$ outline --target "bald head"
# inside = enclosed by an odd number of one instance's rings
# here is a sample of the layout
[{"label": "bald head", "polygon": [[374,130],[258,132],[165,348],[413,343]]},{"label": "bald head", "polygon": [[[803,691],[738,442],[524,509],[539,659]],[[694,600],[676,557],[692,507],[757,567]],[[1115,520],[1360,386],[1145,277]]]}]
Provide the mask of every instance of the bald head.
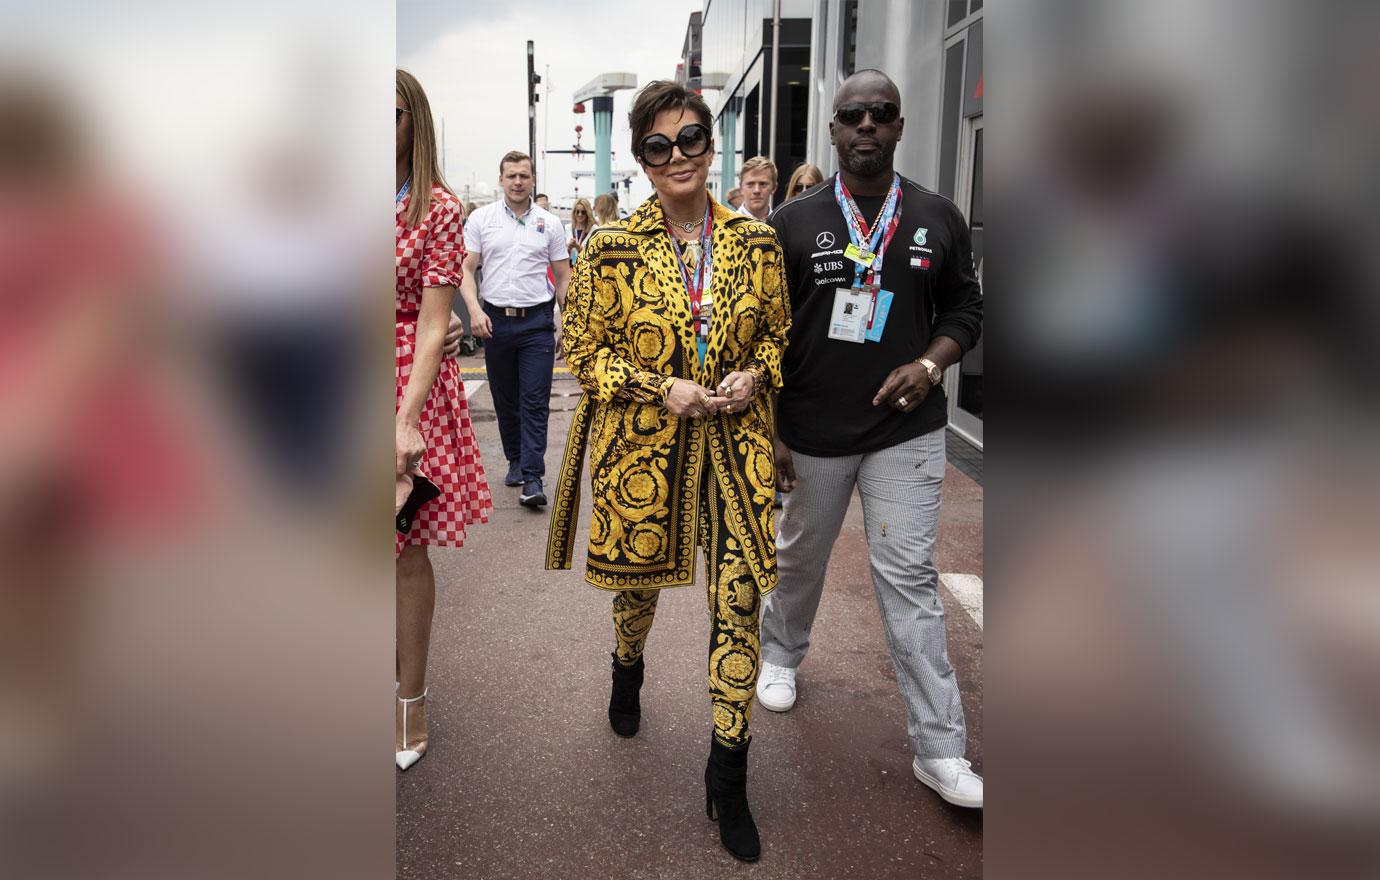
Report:
[{"label": "bald head", "polygon": [[837,90],[833,106],[833,118],[829,123],[831,142],[835,145],[840,167],[851,179],[845,181],[854,191],[870,195],[870,188],[890,186],[895,148],[903,133],[904,120],[900,115],[901,102],[898,88],[886,74],[874,69],[864,69],[850,76]]},{"label": "bald head", "polygon": [[898,86],[884,72],[874,69],[864,69],[856,72],[845,80],[836,93],[833,104],[834,111],[843,103],[861,100],[891,100],[900,106],[901,102]]}]

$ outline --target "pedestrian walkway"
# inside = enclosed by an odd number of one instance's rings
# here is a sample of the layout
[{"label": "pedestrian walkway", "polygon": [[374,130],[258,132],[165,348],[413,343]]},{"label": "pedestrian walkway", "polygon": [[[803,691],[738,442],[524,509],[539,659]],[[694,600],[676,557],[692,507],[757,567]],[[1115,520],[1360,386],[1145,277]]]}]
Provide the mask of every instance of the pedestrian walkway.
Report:
[{"label": "pedestrian walkway", "polygon": [[[433,550],[438,589],[430,671],[430,750],[424,760],[397,779],[398,876],[417,878],[660,878],[721,880],[731,870],[763,878],[976,878],[982,875],[982,813],[949,806],[911,776],[904,712],[871,585],[859,506],[854,503],[833,554],[810,655],[800,670],[800,700],[789,714],[754,708],[749,793],[765,849],[757,866],[739,866],[719,845],[716,827],[704,817],[703,771],[711,734],[706,672],[708,621],[702,589],[681,587],[664,595],[648,643],[641,732],[632,740],[619,739],[607,726],[611,596],[584,585],[579,569],[551,573],[543,569],[548,514],[519,507],[516,493],[493,481],[505,468],[479,359],[462,359],[477,432],[495,496],[491,522],[473,529],[463,550]],[[950,656],[961,682],[974,769],[982,772],[982,488],[950,465],[936,556],[946,603]],[[553,388],[548,474],[556,473],[578,388],[560,381]],[[588,526],[588,491],[583,492],[582,534]]]}]

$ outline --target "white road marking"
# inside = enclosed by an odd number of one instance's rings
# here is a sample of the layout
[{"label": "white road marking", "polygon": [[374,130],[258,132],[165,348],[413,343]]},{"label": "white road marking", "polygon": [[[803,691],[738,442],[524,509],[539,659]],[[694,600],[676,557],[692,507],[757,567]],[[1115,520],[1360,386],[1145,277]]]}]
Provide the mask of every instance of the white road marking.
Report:
[{"label": "white road marking", "polygon": [[477,392],[486,384],[486,380],[466,380],[463,382],[465,397],[467,401],[472,400]]},{"label": "white road marking", "polygon": [[975,575],[945,573],[940,575],[941,584],[953,594],[979,627],[983,628],[983,579]]}]

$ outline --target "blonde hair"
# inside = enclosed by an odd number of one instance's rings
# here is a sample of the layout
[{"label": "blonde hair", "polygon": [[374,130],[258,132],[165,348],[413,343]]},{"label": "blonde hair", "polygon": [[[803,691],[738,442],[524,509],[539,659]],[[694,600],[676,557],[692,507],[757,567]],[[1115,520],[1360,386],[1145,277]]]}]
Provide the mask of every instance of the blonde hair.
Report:
[{"label": "blonde hair", "polygon": [[588,218],[586,229],[592,228],[596,221],[594,214],[594,210],[587,199],[581,197],[575,201],[571,211],[571,225],[573,230],[575,227],[575,212],[582,208],[586,211]]},{"label": "blonde hair", "polygon": [[777,183],[778,175],[776,167],[770,159],[764,156],[755,156],[745,161],[740,170],[738,176],[740,183],[748,173],[755,172],[761,170],[766,170],[771,173],[773,184]]},{"label": "blonde hair", "polygon": [[604,193],[597,196],[594,202],[594,211],[595,221],[600,225],[618,222],[617,200],[610,194]]},{"label": "blonde hair", "polygon": [[428,100],[420,84],[412,74],[400,68],[396,70],[396,92],[403,102],[411,121],[412,143],[410,153],[411,200],[407,216],[407,225],[414,227],[420,225],[428,215],[431,207],[431,192],[434,184],[454,196],[453,191],[445,181],[439,167],[434,124]]},{"label": "blonde hair", "polygon": [[[786,188],[786,201],[800,194],[796,192],[797,186],[801,187],[801,192],[823,181],[824,175],[820,168],[810,163],[802,163],[793,171]],[[808,177],[813,182],[805,182]]]}]

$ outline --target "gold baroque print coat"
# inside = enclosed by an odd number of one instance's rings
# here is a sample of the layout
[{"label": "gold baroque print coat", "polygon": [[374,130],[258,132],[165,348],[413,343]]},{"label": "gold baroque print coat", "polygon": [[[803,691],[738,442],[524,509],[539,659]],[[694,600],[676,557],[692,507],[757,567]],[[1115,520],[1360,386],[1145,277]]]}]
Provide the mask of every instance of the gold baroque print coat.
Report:
[{"label": "gold baroque print coat", "polygon": [[[694,580],[701,479],[717,480],[723,501],[722,520],[762,595],[776,587],[772,395],[781,388],[781,365],[790,318],[782,252],[771,226],[713,203],[711,299],[713,312],[705,357],[702,364],[691,321],[691,306],[658,199],[653,195],[624,223],[593,232],[573,270],[562,324],[567,363],[585,392],[572,419],[552,509],[546,568],[570,568],[579,507],[583,463],[588,452],[593,507],[586,567],[586,582],[607,590],[641,590],[690,585]],[[729,372],[749,369],[761,375],[760,387],[747,410],[694,420],[675,417],[662,403],[661,385],[667,377],[687,378],[713,389]]]}]

